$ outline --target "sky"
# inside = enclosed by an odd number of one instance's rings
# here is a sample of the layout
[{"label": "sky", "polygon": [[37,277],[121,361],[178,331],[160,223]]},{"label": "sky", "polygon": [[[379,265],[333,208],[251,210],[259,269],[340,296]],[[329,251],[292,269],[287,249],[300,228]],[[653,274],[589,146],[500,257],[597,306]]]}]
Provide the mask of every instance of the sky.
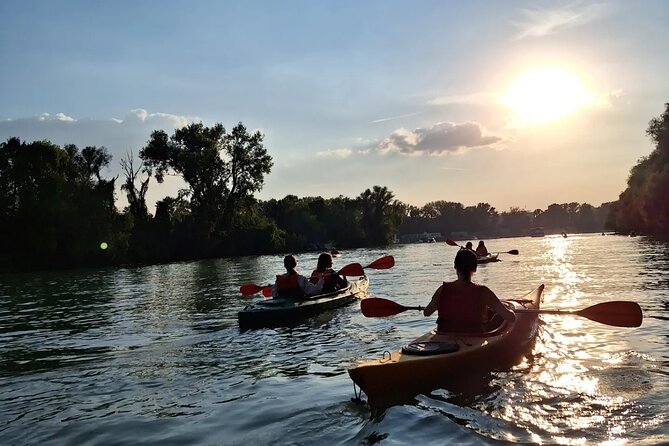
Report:
[{"label": "sky", "polygon": [[[274,166],[257,198],[356,196],[375,185],[386,186],[400,201],[417,206],[436,200],[457,201],[469,206],[485,201],[501,211],[516,207],[532,210],[555,203],[586,202],[596,206],[616,199],[624,189],[631,167],[654,149],[645,132],[651,119],[660,115],[669,99],[669,2],[663,0],[584,2],[534,1],[309,1],[115,1],[111,2],[6,0],[0,1],[0,61],[0,141],[16,136],[27,142],[44,139],[60,145],[105,146],[113,156],[106,178],[121,174],[120,159],[130,152],[137,158],[153,130],[172,131],[191,122],[221,123],[229,130],[241,121],[248,129],[261,131]],[[174,175],[159,185],[152,179],[147,196],[149,206],[185,185]],[[125,206],[124,194],[118,191],[117,206]]]}]

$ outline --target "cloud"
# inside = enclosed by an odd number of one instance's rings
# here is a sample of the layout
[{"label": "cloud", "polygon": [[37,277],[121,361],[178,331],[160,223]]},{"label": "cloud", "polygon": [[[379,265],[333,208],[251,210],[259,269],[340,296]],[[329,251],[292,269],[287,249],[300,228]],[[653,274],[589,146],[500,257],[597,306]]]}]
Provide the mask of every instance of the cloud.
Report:
[{"label": "cloud", "polygon": [[519,29],[519,33],[516,35],[515,40],[536,37],[541,37],[557,33],[567,29],[586,24],[601,16],[604,8],[602,4],[590,4],[588,5],[575,5],[554,9],[532,10],[525,9],[521,11],[524,17],[523,22],[515,24]]},{"label": "cloud", "polygon": [[34,117],[13,119],[0,121],[0,140],[6,140],[11,137],[17,137],[28,142],[45,139],[62,146],[66,144],[74,144],[81,148],[88,146],[106,146],[115,159],[111,162],[119,161],[121,156],[129,150],[139,151],[147,142],[152,131],[162,129],[169,132],[197,119],[165,113],[150,113],[143,109],[136,109],[131,111],[121,119],[116,118],[102,119],[79,119],[60,113],[54,115],[44,113]]},{"label": "cloud", "polygon": [[351,149],[345,148],[336,149],[332,150],[317,152],[316,156],[328,158],[344,159],[349,157],[352,153]]},{"label": "cloud", "polygon": [[[24,141],[48,140],[58,145],[74,144],[81,149],[87,146],[106,147],[112,156],[112,160],[105,174],[109,178],[118,175],[117,186],[121,185],[123,176],[120,166],[120,161],[127,153],[132,151],[136,159],[141,148],[145,146],[150,137],[151,132],[155,130],[165,130],[169,135],[175,129],[200,119],[166,113],[151,113],[144,109],[133,109],[122,118],[95,119],[70,117],[62,113],[54,114],[44,113],[34,117],[11,119],[0,122],[0,141],[5,141],[11,137],[17,137]],[[174,195],[179,187],[183,187],[183,182],[171,180],[159,185],[152,181],[147,198],[148,205],[169,194]],[[117,204],[123,207],[125,203],[125,193],[117,191]]]},{"label": "cloud", "polygon": [[384,154],[394,152],[404,155],[412,156],[426,154],[437,156],[453,153],[457,153],[470,148],[493,147],[506,140],[502,136],[486,135],[481,125],[474,122],[467,122],[460,124],[448,122],[442,122],[428,128],[419,128],[412,131],[402,128],[396,130],[388,137],[377,144],[376,148],[379,153]]}]

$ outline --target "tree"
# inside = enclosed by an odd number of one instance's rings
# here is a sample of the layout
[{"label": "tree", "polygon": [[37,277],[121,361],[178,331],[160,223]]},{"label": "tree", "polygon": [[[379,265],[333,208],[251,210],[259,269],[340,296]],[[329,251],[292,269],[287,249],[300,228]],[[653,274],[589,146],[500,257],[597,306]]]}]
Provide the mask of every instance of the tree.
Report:
[{"label": "tree", "polygon": [[236,205],[245,198],[253,195],[253,193],[261,190],[264,183],[264,176],[270,173],[273,164],[272,159],[262,144],[263,136],[259,131],[249,134],[241,121],[224,140],[224,151],[228,159],[228,168],[225,183],[228,192],[224,204],[222,222],[222,229],[227,230],[231,228]]},{"label": "tree", "polygon": [[403,204],[395,199],[393,193],[386,187],[374,186],[372,190],[367,189],[358,197],[362,210],[362,225],[367,242],[374,245],[381,245],[390,243],[396,234],[397,230],[403,219],[405,212]]},{"label": "tree", "polygon": [[641,158],[631,170],[626,189],[620,195],[618,201],[611,206],[611,214],[607,223],[612,229],[622,232],[634,231],[669,239],[669,200],[665,197],[669,188],[669,103],[665,103],[665,110],[661,116],[652,119],[646,132],[656,146],[649,156]]},{"label": "tree", "polygon": [[[125,182],[121,185],[121,189],[125,191],[129,205],[129,211],[135,221],[144,221],[148,219],[149,215],[145,197],[148,190],[148,185],[151,177],[150,173],[145,180],[139,179],[139,175],[145,167],[141,161],[139,165],[135,170],[134,163],[134,155],[130,152],[123,157],[120,162],[125,178]],[[139,188],[135,185],[138,179],[140,183]]]},{"label": "tree", "polygon": [[227,134],[221,123],[207,128],[201,123],[193,123],[175,131],[171,138],[162,130],[153,132],[148,144],[140,152],[140,157],[149,169],[155,169],[156,180],[161,183],[168,172],[174,172],[182,177],[189,186],[190,204],[195,224],[204,240],[210,237],[217,226],[224,230],[230,230],[237,203],[243,198],[261,189],[265,175],[271,171],[272,159],[267,153],[262,144],[263,136],[257,131],[251,136],[240,122],[231,133]]}]

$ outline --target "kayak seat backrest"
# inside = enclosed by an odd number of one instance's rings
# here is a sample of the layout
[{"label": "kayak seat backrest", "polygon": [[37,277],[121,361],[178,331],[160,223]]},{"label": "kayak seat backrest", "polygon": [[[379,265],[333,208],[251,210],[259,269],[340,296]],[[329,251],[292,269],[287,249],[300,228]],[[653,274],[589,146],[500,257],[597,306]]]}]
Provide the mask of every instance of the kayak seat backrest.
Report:
[{"label": "kayak seat backrest", "polygon": [[414,342],[407,344],[402,347],[402,353],[411,355],[424,356],[451,353],[455,352],[459,350],[459,345],[456,343],[430,341],[425,342]]}]

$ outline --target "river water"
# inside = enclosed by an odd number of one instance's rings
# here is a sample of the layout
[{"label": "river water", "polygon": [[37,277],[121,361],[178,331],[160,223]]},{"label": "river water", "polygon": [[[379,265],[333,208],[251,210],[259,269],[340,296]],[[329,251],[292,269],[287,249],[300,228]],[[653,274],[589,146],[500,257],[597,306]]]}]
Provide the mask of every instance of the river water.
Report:
[{"label": "river water", "polygon": [[[502,298],[520,297],[543,282],[546,286],[543,308],[576,309],[611,300],[636,300],[644,309],[644,322],[640,328],[616,328],[573,316],[543,315],[536,343],[523,362],[512,369],[486,374],[469,388],[441,389],[376,413],[351,401],[353,385],[345,371],[359,360],[378,357],[433,328],[435,320],[412,310],[384,319],[365,318],[355,303],[291,327],[240,331],[235,314],[253,299],[238,294],[241,283],[266,283],[281,270],[281,257],[267,256],[178,263],[144,267],[21,274],[0,276],[0,444],[155,444],[296,445],[331,444],[397,445],[410,444],[668,444],[669,434],[669,245],[639,237],[585,235],[497,239],[486,242],[490,251],[520,250],[520,255],[501,254],[502,262],[480,266],[474,280],[488,285]],[[452,262],[457,249],[440,242],[348,251],[335,260],[335,269],[356,261],[366,265],[385,254],[393,254],[397,265],[389,270],[369,270],[369,296],[387,297],[404,305],[425,305],[441,281],[454,279]],[[306,273],[316,264],[316,254],[298,254],[298,269]]]}]

